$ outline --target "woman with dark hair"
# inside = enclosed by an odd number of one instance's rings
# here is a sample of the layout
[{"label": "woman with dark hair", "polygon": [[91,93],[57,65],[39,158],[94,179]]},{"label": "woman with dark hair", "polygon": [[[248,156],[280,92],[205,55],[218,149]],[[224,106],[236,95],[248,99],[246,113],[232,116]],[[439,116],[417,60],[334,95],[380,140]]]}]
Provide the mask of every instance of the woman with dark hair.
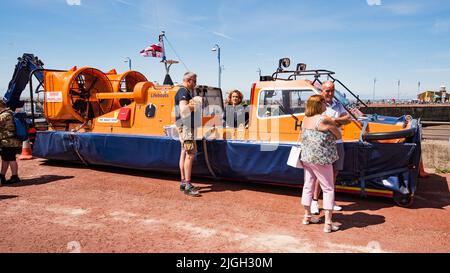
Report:
[{"label": "woman with dark hair", "polygon": [[248,114],[247,106],[243,102],[243,94],[238,90],[234,90],[229,93],[225,107],[225,111],[224,116],[225,126],[229,127],[236,128],[247,125],[249,117],[249,112]]},{"label": "woman with dark hair", "polygon": [[[1,99],[0,101],[0,146],[1,150],[0,154],[2,161],[0,178],[1,184],[11,184],[20,182],[18,175],[18,165],[16,159],[16,154],[18,154],[23,143],[16,137],[15,130],[15,125],[12,111],[8,107]],[[12,175],[10,179],[6,181],[6,173],[9,167],[11,169]]]}]

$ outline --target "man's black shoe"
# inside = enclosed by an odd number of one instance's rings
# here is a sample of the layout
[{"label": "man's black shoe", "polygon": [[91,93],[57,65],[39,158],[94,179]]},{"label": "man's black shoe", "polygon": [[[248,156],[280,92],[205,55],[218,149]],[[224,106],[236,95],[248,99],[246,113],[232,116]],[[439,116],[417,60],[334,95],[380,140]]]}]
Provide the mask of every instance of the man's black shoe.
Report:
[{"label": "man's black shoe", "polygon": [[20,178],[16,175],[12,175],[14,176],[10,176],[12,177],[4,183],[4,184],[8,185],[17,183],[21,182]]}]

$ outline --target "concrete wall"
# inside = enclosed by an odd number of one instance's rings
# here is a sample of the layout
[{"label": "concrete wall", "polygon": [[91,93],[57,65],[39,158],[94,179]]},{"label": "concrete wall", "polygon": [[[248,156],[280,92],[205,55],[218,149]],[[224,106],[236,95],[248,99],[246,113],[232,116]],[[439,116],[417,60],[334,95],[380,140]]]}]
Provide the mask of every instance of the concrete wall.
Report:
[{"label": "concrete wall", "polygon": [[425,169],[426,168],[436,169],[434,168],[442,169],[450,169],[450,141],[436,140],[425,140],[421,142],[422,152],[422,158]]},{"label": "concrete wall", "polygon": [[376,114],[380,115],[387,116],[399,117],[403,115],[410,115],[414,118],[420,118],[424,121],[431,121],[450,122],[450,105],[446,105],[444,106],[371,106],[367,108],[363,107],[360,109],[363,113],[368,114]]}]

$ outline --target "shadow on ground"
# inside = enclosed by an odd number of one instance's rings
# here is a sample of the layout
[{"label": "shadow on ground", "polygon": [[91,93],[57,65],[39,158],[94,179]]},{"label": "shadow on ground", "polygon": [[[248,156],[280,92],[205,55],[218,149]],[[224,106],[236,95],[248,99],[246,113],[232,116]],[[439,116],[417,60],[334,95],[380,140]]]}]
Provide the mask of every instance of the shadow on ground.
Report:
[{"label": "shadow on ground", "polygon": [[417,189],[416,193],[415,200],[411,208],[430,208],[443,209],[450,205],[450,193],[448,183],[444,175],[430,174],[429,178],[420,179]]},{"label": "shadow on ground", "polygon": [[347,230],[353,228],[364,228],[370,226],[382,224],[385,222],[385,217],[381,215],[377,215],[369,214],[361,212],[358,212],[351,214],[333,213],[333,221],[341,223],[340,230]]},{"label": "shadow on ground", "polygon": [[16,198],[19,196],[15,195],[0,195],[0,201],[3,200]]},{"label": "shadow on ground", "polygon": [[7,185],[3,185],[6,187],[21,187],[25,186],[38,185],[45,184],[61,180],[70,179],[75,177],[73,176],[69,176],[49,175],[42,175],[42,176],[34,178],[28,179],[22,179],[22,181],[18,183]]},{"label": "shadow on ground", "polygon": [[[450,193],[447,179],[444,175],[431,174],[429,178],[420,178],[414,197],[414,201],[410,207],[406,207],[405,209],[420,209],[425,208],[444,209],[450,205]],[[374,211],[398,205],[393,201],[393,198],[377,197],[370,196],[366,198],[360,198],[357,196],[345,193],[336,193],[336,201],[348,202],[352,204],[343,206],[343,210],[348,211],[358,211],[365,210]]]},{"label": "shadow on ground", "polygon": [[[301,196],[301,190],[300,186],[294,187],[296,186],[289,187],[277,185],[256,183],[252,182],[223,180],[219,180],[211,178],[196,176],[198,177],[193,178],[193,184],[199,188],[201,194],[205,194],[209,192],[234,191],[248,190],[253,191],[258,191],[282,195],[293,196]],[[140,177],[145,177],[153,179],[158,179],[165,180],[176,183],[178,187],[180,179],[179,173],[172,173],[143,170],[121,168],[117,167],[93,165],[86,166],[81,164],[68,162],[49,160],[41,162],[41,165],[65,168],[90,169],[98,171]]]},{"label": "shadow on ground", "polygon": [[[245,190],[265,192],[279,195],[296,196],[300,198],[302,189],[299,185],[284,186],[269,184],[263,184],[251,182],[241,182],[225,180],[216,180],[212,178],[196,177],[192,181],[198,187],[201,194],[207,194],[208,192],[237,191]],[[445,177],[434,174],[431,174],[429,178],[419,180],[418,188],[416,190],[414,203],[408,209],[430,208],[443,209],[450,205],[450,196],[448,184]],[[127,169],[123,168],[106,166],[86,166],[78,163],[74,163],[50,160],[46,160],[42,164],[48,166],[75,168],[84,169],[84,168],[111,173],[165,180],[179,184],[179,173],[166,173],[144,170]],[[345,193],[336,193],[336,200],[351,203],[343,207],[345,211],[377,210],[389,207],[396,206],[395,202],[390,198],[376,197],[370,196],[366,198],[361,198],[357,195]],[[73,178],[71,177],[64,177],[60,179]]]}]

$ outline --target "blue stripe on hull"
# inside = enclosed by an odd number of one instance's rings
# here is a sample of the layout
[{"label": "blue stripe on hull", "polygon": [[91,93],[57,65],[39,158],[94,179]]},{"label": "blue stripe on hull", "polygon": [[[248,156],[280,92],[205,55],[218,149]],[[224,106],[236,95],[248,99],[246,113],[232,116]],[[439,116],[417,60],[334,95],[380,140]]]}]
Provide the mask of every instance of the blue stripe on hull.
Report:
[{"label": "blue stripe on hull", "polygon": [[[164,137],[83,133],[55,132],[38,132],[32,154],[37,157],[55,160],[70,161],[76,161],[90,165],[102,165],[145,170],[175,173],[179,172],[178,166],[180,150],[180,141]],[[417,138],[411,143],[365,143],[353,142],[345,143],[345,155],[344,171],[340,172],[337,183],[347,186],[358,186],[365,188],[385,189],[405,193],[413,193],[416,187],[418,174],[418,166],[420,159],[420,136],[416,134]],[[207,154],[211,169],[218,178],[265,183],[271,183],[296,186],[301,186],[303,182],[303,170],[292,168],[286,165],[291,146],[287,144],[272,145],[233,141],[213,140],[206,142]],[[199,176],[212,176],[206,163],[202,141],[197,141],[198,151],[194,165],[193,174]]]}]

